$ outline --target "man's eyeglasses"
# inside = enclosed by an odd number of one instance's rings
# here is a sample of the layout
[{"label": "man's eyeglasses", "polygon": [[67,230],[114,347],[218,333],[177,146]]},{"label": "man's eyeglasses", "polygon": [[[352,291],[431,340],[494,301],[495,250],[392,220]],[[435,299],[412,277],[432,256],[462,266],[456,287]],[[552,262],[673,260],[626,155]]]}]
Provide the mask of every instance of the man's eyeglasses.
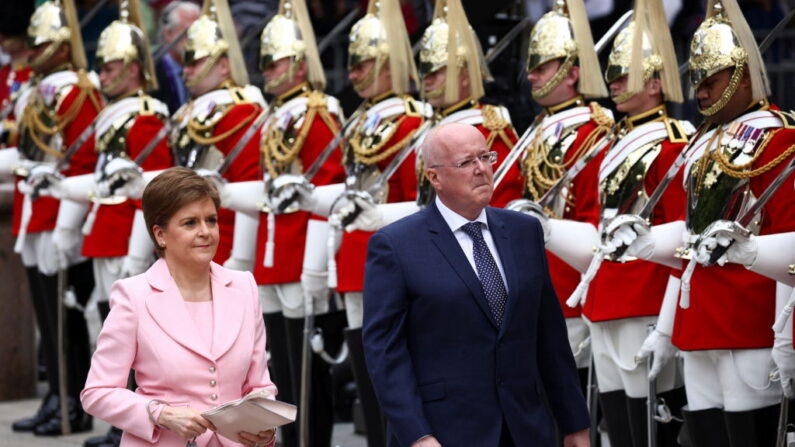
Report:
[{"label": "man's eyeglasses", "polygon": [[484,165],[492,165],[496,163],[498,155],[496,151],[488,151],[490,152],[485,152],[475,157],[469,158],[456,163],[448,165],[440,164],[429,166],[429,168],[446,167],[450,167],[460,169],[466,169],[473,168],[478,161]]}]

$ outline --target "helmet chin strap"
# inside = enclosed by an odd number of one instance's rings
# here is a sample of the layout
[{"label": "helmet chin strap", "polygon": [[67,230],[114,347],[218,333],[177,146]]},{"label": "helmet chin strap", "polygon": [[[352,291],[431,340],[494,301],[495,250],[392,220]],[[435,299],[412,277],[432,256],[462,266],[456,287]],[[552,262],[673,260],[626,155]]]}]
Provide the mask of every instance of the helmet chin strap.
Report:
[{"label": "helmet chin strap", "polygon": [[119,94],[114,95],[113,92],[117,91],[118,89],[126,79],[125,80],[125,75],[130,66],[130,61],[125,61],[119,73],[116,77],[112,79],[108,85],[102,86],[101,90],[104,95],[109,97],[114,96],[119,96]]},{"label": "helmet chin strap", "polygon": [[299,64],[295,60],[291,58],[290,64],[288,68],[285,72],[273,79],[266,82],[264,86],[264,90],[268,92],[272,92],[282,85],[287,82],[292,82],[298,69]]},{"label": "helmet chin strap", "polygon": [[568,56],[551,79],[543,86],[537,90],[532,91],[532,95],[535,100],[541,99],[549,94],[559,85],[570,71],[574,64],[575,58],[574,56]]},{"label": "helmet chin strap", "polygon": [[367,74],[364,78],[358,81],[353,81],[354,91],[361,92],[367,90],[375,81],[378,74],[386,61],[386,58],[379,56],[376,59],[375,63]]},{"label": "helmet chin strap", "polygon": [[188,89],[194,88],[206,78],[210,71],[215,65],[220,58],[223,53],[219,52],[210,56],[209,56],[201,70],[196,76],[189,80],[186,80],[185,84]]},{"label": "helmet chin strap", "polygon": [[30,66],[33,68],[37,68],[42,66],[45,62],[52,58],[54,54],[60,46],[60,44],[64,41],[58,40],[49,43],[48,47],[40,55],[30,62]]},{"label": "helmet chin strap", "polygon": [[706,109],[699,109],[699,112],[706,117],[712,116],[718,112],[726,106],[735,93],[743,76],[744,70],[744,63],[736,63],[731,77],[729,83],[718,101],[717,101]]}]

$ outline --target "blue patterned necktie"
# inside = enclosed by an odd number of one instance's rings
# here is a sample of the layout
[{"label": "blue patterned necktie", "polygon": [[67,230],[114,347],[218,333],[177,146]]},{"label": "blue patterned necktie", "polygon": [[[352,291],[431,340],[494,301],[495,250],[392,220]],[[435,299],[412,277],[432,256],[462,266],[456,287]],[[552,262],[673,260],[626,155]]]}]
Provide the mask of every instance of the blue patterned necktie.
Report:
[{"label": "blue patterned necktie", "polygon": [[469,222],[460,228],[473,240],[473,255],[478,275],[482,285],[484,293],[492,313],[498,326],[501,324],[507,300],[507,292],[497,265],[484,239],[481,228],[481,222]]}]

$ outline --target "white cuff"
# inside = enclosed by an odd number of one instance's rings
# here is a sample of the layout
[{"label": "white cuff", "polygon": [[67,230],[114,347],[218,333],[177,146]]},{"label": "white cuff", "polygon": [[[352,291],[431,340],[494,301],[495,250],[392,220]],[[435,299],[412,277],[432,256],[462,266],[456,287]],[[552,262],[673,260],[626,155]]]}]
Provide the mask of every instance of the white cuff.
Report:
[{"label": "white cuff", "polygon": [[56,225],[56,229],[66,229],[80,231],[85,220],[88,209],[88,202],[84,203],[67,200],[61,200],[60,202]]},{"label": "white cuff", "polygon": [[790,286],[795,286],[795,275],[788,274],[788,266],[795,263],[795,232],[789,232],[758,236],[754,237],[757,244],[757,255],[755,261],[747,268],[754,272],[776,280],[777,281]]},{"label": "white cuff", "polygon": [[311,199],[301,204],[302,208],[303,209],[319,216],[328,217],[331,211],[331,207],[336,199],[345,192],[345,185],[341,183],[316,187],[311,194]]},{"label": "white cuff", "polygon": [[328,222],[314,219],[310,219],[308,222],[306,239],[303,262],[303,271],[324,272],[327,270],[328,256],[328,247],[327,249],[328,234],[330,226]]},{"label": "white cuff", "polygon": [[572,267],[582,273],[586,272],[594,255],[593,248],[599,246],[599,236],[596,228],[590,223],[561,219],[554,219],[550,218],[547,222],[550,228],[548,241],[546,248]]},{"label": "white cuff", "polygon": [[239,213],[244,213],[250,217],[259,217],[260,209],[258,206],[266,202],[265,186],[263,181],[259,180],[251,181],[226,183],[223,187],[223,190],[219,192],[222,198],[222,207],[234,210]]},{"label": "white cuff", "polygon": [[409,201],[405,202],[382,204],[377,205],[377,209],[381,214],[383,226],[386,226],[414,213],[418,212],[420,209],[415,201]]},{"label": "white cuff", "polygon": [[651,234],[654,239],[654,249],[651,257],[647,260],[677,269],[683,268],[681,259],[675,257],[676,249],[682,247],[683,243],[683,235],[685,231],[685,221],[675,221],[651,227]]},{"label": "white cuff", "polygon": [[95,177],[93,173],[67,177],[61,180],[58,190],[58,198],[78,202],[88,203],[89,199],[89,193],[96,187]]}]

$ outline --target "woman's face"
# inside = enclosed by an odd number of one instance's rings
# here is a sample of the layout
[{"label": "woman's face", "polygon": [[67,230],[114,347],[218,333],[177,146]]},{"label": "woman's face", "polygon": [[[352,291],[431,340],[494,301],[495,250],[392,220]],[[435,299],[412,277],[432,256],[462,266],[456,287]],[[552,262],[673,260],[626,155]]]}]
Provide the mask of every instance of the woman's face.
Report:
[{"label": "woman's face", "polygon": [[158,244],[163,250],[165,259],[184,265],[207,264],[212,260],[216,253],[219,237],[219,231],[217,219],[217,212],[214,202],[209,197],[188,204],[179,209],[170,219],[164,228],[155,225],[153,231]]}]

